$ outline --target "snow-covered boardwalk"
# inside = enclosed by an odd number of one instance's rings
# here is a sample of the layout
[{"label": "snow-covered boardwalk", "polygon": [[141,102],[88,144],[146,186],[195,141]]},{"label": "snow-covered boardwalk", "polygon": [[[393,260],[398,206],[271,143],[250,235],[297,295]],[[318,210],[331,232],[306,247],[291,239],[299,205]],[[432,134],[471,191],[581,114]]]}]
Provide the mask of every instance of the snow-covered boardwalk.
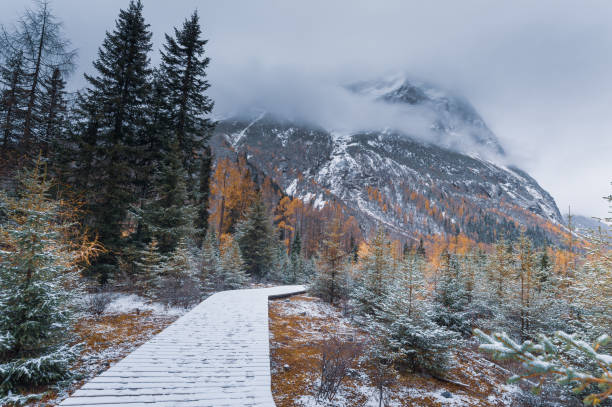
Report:
[{"label": "snow-covered boardwalk", "polygon": [[178,406],[216,407],[227,406],[274,406],[271,390],[268,320],[268,298],[293,294],[304,291],[304,286],[281,286],[271,288],[225,291],[213,295],[108,370],[86,384],[59,405],[64,406]]}]

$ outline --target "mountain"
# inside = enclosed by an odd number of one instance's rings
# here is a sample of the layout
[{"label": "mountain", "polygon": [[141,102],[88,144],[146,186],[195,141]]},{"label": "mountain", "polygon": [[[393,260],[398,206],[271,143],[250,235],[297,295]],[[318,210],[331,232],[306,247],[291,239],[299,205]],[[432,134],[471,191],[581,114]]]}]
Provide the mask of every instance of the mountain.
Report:
[{"label": "mountain", "polygon": [[[405,117],[405,123],[394,122],[383,128],[377,129],[343,131],[285,118],[270,112],[261,112],[256,115],[238,115],[219,122],[212,143],[216,155],[244,153],[253,166],[271,178],[285,193],[320,207],[331,201],[342,204],[360,222],[366,234],[379,224],[395,235],[406,238],[422,235],[463,233],[479,241],[492,242],[502,233],[510,237],[516,236],[522,226],[538,241],[554,239],[562,223],[562,217],[552,197],[529,175],[516,167],[503,165],[504,151],[496,137],[468,101],[432,85],[403,78],[352,84],[345,88],[356,98],[364,98],[385,109],[394,109],[400,117]],[[417,133],[409,123],[414,120],[426,120],[426,125]]]}]

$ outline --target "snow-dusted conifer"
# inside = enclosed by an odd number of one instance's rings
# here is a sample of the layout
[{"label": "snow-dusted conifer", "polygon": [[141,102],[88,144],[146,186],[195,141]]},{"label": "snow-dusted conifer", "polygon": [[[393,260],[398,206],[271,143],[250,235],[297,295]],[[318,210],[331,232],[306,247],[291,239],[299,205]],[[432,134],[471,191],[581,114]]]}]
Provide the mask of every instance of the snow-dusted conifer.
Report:
[{"label": "snow-dusted conifer", "polygon": [[369,325],[371,334],[377,338],[379,342],[385,344],[388,354],[395,366],[401,369],[418,370],[440,375],[452,365],[452,349],[457,345],[458,334],[436,324],[433,320],[436,316],[431,302],[426,294],[426,284],[423,275],[423,257],[419,255],[413,256],[408,254],[404,259],[395,280],[387,288],[385,297],[379,300],[380,305],[376,311],[374,318],[375,322]]},{"label": "snow-dusted conifer", "polygon": [[219,281],[221,277],[219,271],[220,254],[217,236],[215,231],[212,227],[207,230],[205,238],[202,245],[202,252],[201,254],[202,258],[200,278],[202,290],[208,292],[217,290],[217,286],[220,284]]},{"label": "snow-dusted conifer", "polygon": [[382,299],[387,295],[387,291],[392,275],[392,269],[393,259],[391,255],[390,243],[383,229],[379,228],[374,238],[369,245],[369,251],[366,256],[362,258],[361,269],[358,274],[351,296],[352,303],[358,315],[374,315],[378,309]]},{"label": "snow-dusted conifer", "polygon": [[[68,378],[70,362],[77,356],[78,347],[69,345],[69,337],[77,298],[80,292],[78,262],[95,247],[84,240],[80,242],[70,239],[77,225],[70,220],[71,209],[49,198],[48,193],[51,186],[37,166],[32,170],[20,174],[17,198],[0,193],[0,212],[3,216],[0,226],[0,331],[0,404],[4,405],[10,392],[17,393],[20,389],[49,384]],[[17,405],[31,396],[16,396],[10,398]]]},{"label": "snow-dusted conifer", "polygon": [[163,273],[163,258],[159,253],[157,241],[154,238],[146,247],[145,249],[138,251],[138,259],[134,262],[136,269],[135,284],[140,294],[150,298],[154,295],[158,287],[160,275]]},{"label": "snow-dusted conifer", "polygon": [[239,246],[234,238],[230,235],[224,235],[221,250],[222,253],[220,258],[219,269],[222,279],[222,289],[237,289],[245,286],[249,279],[245,269],[245,265],[241,254]]}]

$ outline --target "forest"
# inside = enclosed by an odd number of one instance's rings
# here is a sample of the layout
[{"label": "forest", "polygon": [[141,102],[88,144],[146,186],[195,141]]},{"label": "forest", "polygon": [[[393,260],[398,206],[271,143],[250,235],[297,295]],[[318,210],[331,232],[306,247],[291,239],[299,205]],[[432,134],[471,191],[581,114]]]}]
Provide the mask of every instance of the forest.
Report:
[{"label": "forest", "polygon": [[370,353],[382,373],[398,370],[444,378],[457,349],[478,339],[481,350],[494,358],[519,360],[523,367],[510,381],[530,380],[536,392],[544,386],[559,386],[589,405],[606,405],[612,396],[612,249],[611,219],[603,219],[601,229],[580,235],[571,227],[556,226],[561,243],[534,241],[515,224],[509,237],[482,227],[486,239],[453,225],[445,235],[414,235],[412,239],[397,238],[383,227],[367,232],[341,203],[329,202],[321,208],[285,193],[270,177],[251,166],[246,155],[217,157],[208,142],[216,126],[210,115],[215,105],[209,96],[207,41],[196,11],[165,36],[158,66],[152,66],[152,29],[143,17],[143,1],[133,0],[119,14],[100,45],[84,89],[68,90],[67,81],[77,70],[76,53],[49,1],[37,2],[11,25],[1,27],[0,48],[0,405],[20,405],[40,399],[50,389],[63,389],[75,379],[71,368],[80,355],[80,344],[74,342],[73,328],[84,314],[82,296],[107,290],[132,293],[169,306],[191,307],[218,291],[247,287],[253,284],[307,284],[311,292],[339,309],[372,337]]}]

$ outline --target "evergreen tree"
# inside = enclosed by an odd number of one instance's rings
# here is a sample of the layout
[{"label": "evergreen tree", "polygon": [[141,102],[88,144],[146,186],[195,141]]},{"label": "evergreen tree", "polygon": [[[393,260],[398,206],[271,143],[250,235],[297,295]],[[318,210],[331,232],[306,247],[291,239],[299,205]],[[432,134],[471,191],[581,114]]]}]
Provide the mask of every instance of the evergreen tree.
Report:
[{"label": "evergreen tree", "polygon": [[360,272],[356,280],[355,288],[351,294],[351,298],[357,313],[365,316],[375,314],[382,299],[386,296],[388,287],[392,276],[392,260],[390,243],[386,236],[384,229],[379,228],[374,238],[369,244],[369,252],[362,260]]},{"label": "evergreen tree", "polygon": [[202,245],[202,252],[201,277],[200,276],[202,290],[208,292],[218,290],[222,280],[220,271],[220,254],[217,236],[213,227],[208,230]]},{"label": "evergreen tree", "polygon": [[45,132],[46,124],[41,120],[40,101],[43,91],[42,85],[45,77],[51,77],[55,69],[60,70],[64,73],[70,72],[74,67],[75,50],[70,50],[70,41],[63,37],[62,24],[53,14],[48,1],[39,1],[35,9],[27,9],[20,19],[12,32],[8,32],[4,27],[0,36],[0,53],[5,56],[19,53],[23,54],[24,70],[27,75],[27,83],[23,101],[25,106],[21,143],[21,152],[28,154],[37,151]]},{"label": "evergreen tree", "polygon": [[186,307],[200,300],[201,296],[201,292],[198,283],[198,275],[195,273],[190,260],[191,256],[187,243],[185,239],[181,239],[176,245],[175,249],[166,257],[161,266],[163,270],[160,279],[159,287],[157,291],[157,296],[160,300],[168,305]]},{"label": "evergreen tree", "polygon": [[220,258],[219,267],[223,280],[222,289],[237,289],[245,286],[248,281],[248,276],[245,270],[245,265],[240,252],[240,249],[235,239],[230,235],[225,235],[226,237],[223,242],[222,249],[222,254]]},{"label": "evergreen tree", "polygon": [[159,250],[164,254],[173,251],[177,243],[192,234],[194,213],[193,209],[188,203],[184,172],[179,157],[177,145],[173,144],[161,167],[154,177],[153,198],[143,206],[142,211],[137,211],[144,226],[159,243]]},{"label": "evergreen tree", "polygon": [[290,253],[292,257],[295,256],[301,256],[302,250],[302,245],[301,236],[299,231],[298,229],[295,233],[290,249]]},{"label": "evergreen tree", "polygon": [[424,247],[423,241],[422,237],[419,241],[419,245],[416,251],[417,254],[424,258],[426,257],[426,251]]},{"label": "evergreen tree", "polygon": [[158,288],[160,275],[163,273],[163,258],[159,253],[157,241],[153,238],[146,248],[138,252],[138,260],[135,261],[136,271],[135,280],[135,284],[140,294],[150,298],[153,297]]},{"label": "evergreen tree", "polygon": [[277,242],[274,249],[274,258],[269,277],[274,280],[279,281],[285,283],[289,283],[292,279],[290,267],[290,259],[287,253],[285,245],[281,242]]},{"label": "evergreen tree", "polygon": [[80,110],[85,111],[92,121],[85,129],[96,133],[84,135],[92,147],[92,173],[96,178],[88,183],[95,183],[96,192],[89,200],[89,211],[92,217],[92,226],[108,251],[94,264],[94,269],[99,275],[101,282],[105,282],[116,266],[115,254],[120,252],[122,244],[122,229],[129,207],[136,199],[135,183],[138,178],[138,153],[142,148],[142,138],[145,127],[146,109],[150,91],[150,76],[152,71],[149,67],[148,53],[151,49],[151,34],[142,14],[143,6],[141,1],[131,0],[127,10],[121,10],[114,30],[108,33],[98,52],[98,59],[93,63],[96,75],[84,75],[90,86],[81,102]]},{"label": "evergreen tree", "polygon": [[204,92],[210,87],[206,77],[206,69],[210,60],[204,54],[207,41],[201,38],[201,30],[198,13],[194,12],[183,24],[180,29],[174,28],[174,37],[166,34],[164,48],[161,53],[162,61],[161,70],[167,92],[168,128],[175,132],[175,137],[182,155],[182,162],[185,168],[189,179],[188,186],[190,193],[194,192],[194,184],[193,177],[198,169],[197,160],[212,132],[214,126],[210,119],[206,117],[212,110],[214,104]]},{"label": "evergreen tree", "polygon": [[56,67],[50,77],[45,79],[42,84],[43,91],[40,100],[40,114],[41,126],[40,137],[43,153],[46,153],[56,145],[62,141],[67,124],[66,122],[67,104],[65,86],[66,84],[63,78],[60,70]]},{"label": "evergreen tree", "polygon": [[[69,335],[80,290],[78,263],[91,252],[92,246],[84,242],[70,240],[76,226],[71,219],[72,209],[49,198],[50,184],[37,167],[30,171],[24,171],[19,178],[19,188],[17,197],[11,197],[4,193],[0,194],[0,211],[3,215],[0,231],[2,246],[0,253],[0,404],[10,401],[18,404],[34,396],[22,396],[17,392],[24,388],[50,384],[69,377],[69,365],[78,353],[78,347],[69,345]],[[11,397],[10,392],[18,394]]]},{"label": "evergreen tree", "polygon": [[184,279],[188,275],[190,270],[189,263],[189,255],[186,241],[182,239],[177,242],[175,249],[167,256],[167,257],[163,264],[163,277],[165,278],[179,281]]},{"label": "evergreen tree", "polygon": [[21,138],[25,113],[26,75],[24,69],[23,52],[19,51],[7,58],[4,64],[0,65],[0,83],[3,88],[0,100],[0,112],[1,116],[0,120],[2,135],[2,144],[3,156],[7,154],[8,150],[17,145]]},{"label": "evergreen tree", "polygon": [[236,233],[237,238],[247,270],[250,275],[259,279],[263,278],[269,271],[273,261],[274,255],[274,241],[271,221],[259,192],[255,200],[249,209],[244,219],[238,223]]},{"label": "evergreen tree", "polygon": [[437,285],[435,295],[436,305],[435,309],[436,315],[434,319],[437,324],[447,327],[452,330],[466,335],[471,332],[471,323],[468,306],[469,304],[469,298],[467,288],[465,271],[462,267],[456,255],[452,254],[446,249],[442,254],[441,278]]},{"label": "evergreen tree", "polygon": [[375,322],[369,324],[369,331],[385,346],[387,356],[398,369],[403,370],[423,371],[440,376],[452,365],[452,351],[458,344],[458,334],[438,325],[434,321],[437,315],[434,311],[434,307],[429,298],[423,273],[423,258],[419,255],[412,255],[408,254],[404,258],[395,279],[387,285],[384,296],[378,299],[378,306],[375,310],[374,315],[368,317]]}]

